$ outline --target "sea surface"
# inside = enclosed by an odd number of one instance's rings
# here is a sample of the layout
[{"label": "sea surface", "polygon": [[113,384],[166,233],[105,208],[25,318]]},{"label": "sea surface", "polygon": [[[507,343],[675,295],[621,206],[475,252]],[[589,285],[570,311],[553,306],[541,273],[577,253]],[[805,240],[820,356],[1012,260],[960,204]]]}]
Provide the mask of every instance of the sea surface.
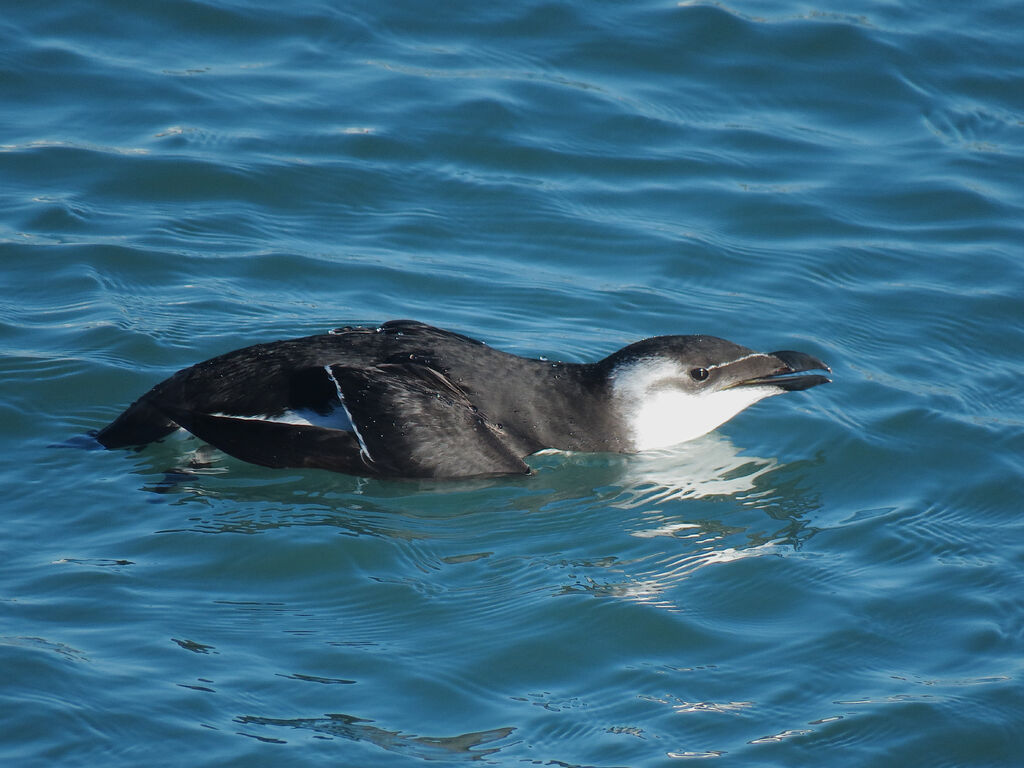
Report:
[{"label": "sea surface", "polygon": [[[71,0],[5,4],[0,30],[0,764],[7,766],[413,766],[436,765],[666,767],[695,758],[726,766],[1022,766],[1024,754],[1024,3],[777,0],[469,3]],[[89,437],[157,381],[190,364],[247,344],[408,317],[459,331],[516,354],[588,362],[647,335],[707,332],[760,350],[801,349],[830,363],[835,383],[759,403],[710,435],[671,450],[639,455],[550,454],[532,458],[532,476],[422,484],[250,466],[179,435],[142,450],[104,451]]]}]

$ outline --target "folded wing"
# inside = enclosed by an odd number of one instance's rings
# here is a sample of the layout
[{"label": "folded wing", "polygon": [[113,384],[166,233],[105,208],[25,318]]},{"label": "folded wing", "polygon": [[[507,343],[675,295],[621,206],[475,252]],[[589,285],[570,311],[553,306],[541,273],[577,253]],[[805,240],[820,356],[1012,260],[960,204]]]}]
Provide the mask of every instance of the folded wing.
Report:
[{"label": "folded wing", "polygon": [[329,367],[341,400],[351,420],[365,463],[373,474],[419,477],[461,477],[529,472],[528,465],[503,441],[501,427],[491,421],[472,404],[464,392],[442,373],[429,366],[413,363],[388,363],[366,368],[351,368],[338,365]]}]

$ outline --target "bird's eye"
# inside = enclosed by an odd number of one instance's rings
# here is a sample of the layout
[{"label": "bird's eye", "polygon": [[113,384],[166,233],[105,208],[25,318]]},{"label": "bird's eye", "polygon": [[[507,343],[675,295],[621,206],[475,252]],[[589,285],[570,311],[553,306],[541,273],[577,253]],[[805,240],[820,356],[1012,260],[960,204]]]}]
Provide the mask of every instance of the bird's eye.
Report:
[{"label": "bird's eye", "polygon": [[696,381],[702,381],[706,380],[709,376],[709,371],[705,368],[699,367],[691,370],[690,373],[691,377]]}]

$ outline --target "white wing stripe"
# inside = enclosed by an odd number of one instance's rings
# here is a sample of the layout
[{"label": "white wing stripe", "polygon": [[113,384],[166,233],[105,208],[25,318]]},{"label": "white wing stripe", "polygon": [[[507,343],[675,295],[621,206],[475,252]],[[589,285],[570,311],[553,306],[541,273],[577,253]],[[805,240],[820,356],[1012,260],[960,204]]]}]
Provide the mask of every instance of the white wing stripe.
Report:
[{"label": "white wing stripe", "polygon": [[360,454],[367,463],[372,463],[373,459],[368,450],[365,441],[345,403],[345,398],[338,382],[332,373],[330,365],[325,365],[324,370],[329,379],[334,385],[341,405],[351,425],[360,447]]}]

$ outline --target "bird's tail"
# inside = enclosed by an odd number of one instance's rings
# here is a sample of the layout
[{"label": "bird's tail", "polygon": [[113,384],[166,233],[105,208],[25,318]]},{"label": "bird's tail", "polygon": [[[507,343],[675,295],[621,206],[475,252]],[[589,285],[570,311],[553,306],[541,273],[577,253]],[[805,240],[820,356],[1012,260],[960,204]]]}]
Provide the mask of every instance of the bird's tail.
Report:
[{"label": "bird's tail", "polygon": [[96,434],[97,441],[107,448],[111,449],[135,445],[143,445],[162,438],[177,429],[178,425],[150,403],[146,396],[131,405],[111,423]]}]

